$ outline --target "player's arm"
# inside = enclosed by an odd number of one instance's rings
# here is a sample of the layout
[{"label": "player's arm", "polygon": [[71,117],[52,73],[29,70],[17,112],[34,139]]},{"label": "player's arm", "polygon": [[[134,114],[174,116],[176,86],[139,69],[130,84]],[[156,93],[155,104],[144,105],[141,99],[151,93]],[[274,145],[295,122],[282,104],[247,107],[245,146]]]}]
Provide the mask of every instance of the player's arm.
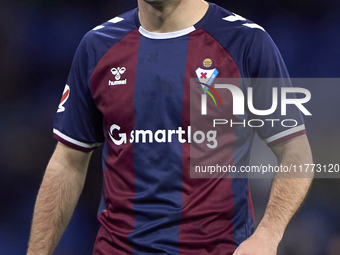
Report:
[{"label": "player's arm", "polygon": [[[274,179],[272,184],[270,196],[264,216],[253,235],[239,246],[234,255],[276,255],[278,245],[282,238],[287,225],[297,211],[304,200],[312,181],[313,173],[308,172],[306,173],[290,173],[280,176],[281,173],[277,174]],[[309,144],[306,135],[301,135],[271,148],[278,159],[279,164],[284,166],[297,165],[312,164],[312,156]]]},{"label": "player's arm", "polygon": [[64,231],[69,222],[83,188],[91,153],[87,153],[75,150],[60,143],[58,143],[48,165],[36,200],[27,255],[43,255],[52,254]]}]

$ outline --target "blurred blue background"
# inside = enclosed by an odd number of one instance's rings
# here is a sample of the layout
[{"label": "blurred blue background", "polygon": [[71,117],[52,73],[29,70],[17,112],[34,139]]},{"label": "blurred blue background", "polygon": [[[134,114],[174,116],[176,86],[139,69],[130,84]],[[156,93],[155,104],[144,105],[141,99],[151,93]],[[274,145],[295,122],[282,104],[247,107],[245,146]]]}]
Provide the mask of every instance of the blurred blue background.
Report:
[{"label": "blurred blue background", "polygon": [[[52,127],[55,114],[65,83],[75,50],[83,35],[89,30],[109,19],[136,6],[136,1],[118,0],[114,1],[42,0],[1,0],[0,20],[0,151],[0,255],[12,255],[25,254],[35,198],[47,164],[57,142],[52,137]],[[269,32],[280,50],[292,77],[340,77],[340,2],[336,0],[264,0],[260,1],[242,0],[230,0],[226,1],[212,1],[261,25]],[[289,226],[279,249],[279,255],[340,255],[340,179],[317,179],[314,183],[307,200]],[[84,190],[71,222],[54,254],[70,255],[75,254],[90,255],[98,227],[96,216],[102,182],[99,149],[95,152],[91,162]],[[323,121],[307,119],[307,127],[315,161],[319,163],[340,163],[339,136],[340,109],[338,99],[340,85],[327,92],[320,88],[314,96],[313,113],[319,111]],[[251,180],[257,222],[261,219],[268,197],[270,179],[262,180]],[[325,114],[321,109],[328,104],[329,113]],[[254,157],[268,157],[258,153],[263,150],[258,149]],[[256,142],[255,146],[261,149],[263,145]]]}]

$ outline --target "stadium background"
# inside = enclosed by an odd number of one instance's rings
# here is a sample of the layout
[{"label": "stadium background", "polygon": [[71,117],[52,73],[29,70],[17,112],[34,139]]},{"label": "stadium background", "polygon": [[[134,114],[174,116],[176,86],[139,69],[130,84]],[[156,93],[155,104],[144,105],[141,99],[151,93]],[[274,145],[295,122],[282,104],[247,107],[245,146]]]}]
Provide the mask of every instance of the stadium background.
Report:
[{"label": "stadium background", "polygon": [[[0,142],[0,255],[12,255],[25,254],[35,198],[47,163],[53,151],[56,142],[52,137],[52,125],[56,109],[61,96],[75,50],[83,35],[97,25],[136,6],[136,1],[50,0],[7,0],[1,1],[0,16]],[[340,77],[340,15],[340,2],[336,0],[264,0],[260,1],[242,0],[212,1],[250,19],[264,27],[273,38],[281,52],[292,77]],[[279,249],[279,255],[333,255],[340,254],[340,179],[320,179],[315,181],[307,200],[289,226]],[[85,188],[75,212],[74,216],[54,255],[90,255],[98,227],[96,213],[100,195],[101,182],[100,150],[97,149],[91,162]],[[340,143],[338,128],[340,123],[338,95],[340,91],[340,87],[335,87],[331,91],[320,87],[311,107],[315,113],[328,103],[328,112],[320,114],[320,119],[307,120],[307,127],[315,161],[319,163],[339,163]],[[261,218],[268,198],[269,179],[251,180],[257,222]],[[252,158],[267,160],[266,147],[260,143]]]}]

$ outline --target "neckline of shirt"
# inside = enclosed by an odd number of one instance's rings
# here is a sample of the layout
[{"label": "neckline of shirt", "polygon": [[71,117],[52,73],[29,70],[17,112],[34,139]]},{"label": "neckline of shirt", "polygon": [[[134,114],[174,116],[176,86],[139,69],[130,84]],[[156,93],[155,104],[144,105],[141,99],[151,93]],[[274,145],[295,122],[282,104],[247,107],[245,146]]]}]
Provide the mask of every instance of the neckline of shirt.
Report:
[{"label": "neckline of shirt", "polygon": [[195,30],[195,27],[193,26],[187,28],[182,30],[171,32],[163,33],[151,32],[145,29],[141,26],[139,28],[139,32],[145,37],[149,38],[150,39],[170,39],[175,38],[186,35],[190,33]]},{"label": "neckline of shirt", "polygon": [[209,7],[205,15],[194,25],[185,29],[177,31],[172,32],[162,33],[151,32],[142,27],[139,21],[138,12],[138,8],[136,8],[135,17],[135,22],[141,35],[142,35],[147,38],[152,39],[168,39],[177,38],[188,34],[194,31],[198,28],[200,27],[208,20],[212,13],[214,8],[214,4],[207,2],[209,3]]}]

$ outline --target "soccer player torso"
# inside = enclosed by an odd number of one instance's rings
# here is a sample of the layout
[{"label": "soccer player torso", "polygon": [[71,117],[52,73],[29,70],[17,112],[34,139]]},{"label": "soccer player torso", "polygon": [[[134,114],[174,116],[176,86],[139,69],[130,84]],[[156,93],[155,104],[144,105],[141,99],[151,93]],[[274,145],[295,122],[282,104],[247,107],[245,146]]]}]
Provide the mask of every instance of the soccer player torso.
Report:
[{"label": "soccer player torso", "polygon": [[[78,49],[57,115],[54,130],[57,139],[72,147],[87,151],[104,142],[103,157],[103,169],[104,181],[103,194],[98,217],[102,225],[95,244],[94,254],[231,254],[242,241],[249,237],[254,226],[253,212],[247,180],[242,178],[190,178],[191,158],[204,158],[212,164],[235,166],[247,165],[254,131],[251,127],[216,127],[217,143],[206,129],[199,133],[195,133],[199,128],[193,124],[202,117],[201,95],[211,91],[206,89],[224,79],[259,76],[286,77],[286,71],[277,50],[261,27],[211,3],[209,9],[203,19],[194,26],[178,32],[159,34],[148,32],[139,25],[137,8],[97,27],[86,35]],[[208,97],[207,114],[213,119],[215,115],[231,120],[240,121],[248,115],[238,119],[232,113],[232,95],[226,91],[218,91],[219,103]],[[273,129],[261,131],[265,139],[282,131]],[[212,126],[209,117],[203,127]],[[268,45],[269,49],[262,53],[261,48]],[[245,91],[246,85],[235,84]]]}]

